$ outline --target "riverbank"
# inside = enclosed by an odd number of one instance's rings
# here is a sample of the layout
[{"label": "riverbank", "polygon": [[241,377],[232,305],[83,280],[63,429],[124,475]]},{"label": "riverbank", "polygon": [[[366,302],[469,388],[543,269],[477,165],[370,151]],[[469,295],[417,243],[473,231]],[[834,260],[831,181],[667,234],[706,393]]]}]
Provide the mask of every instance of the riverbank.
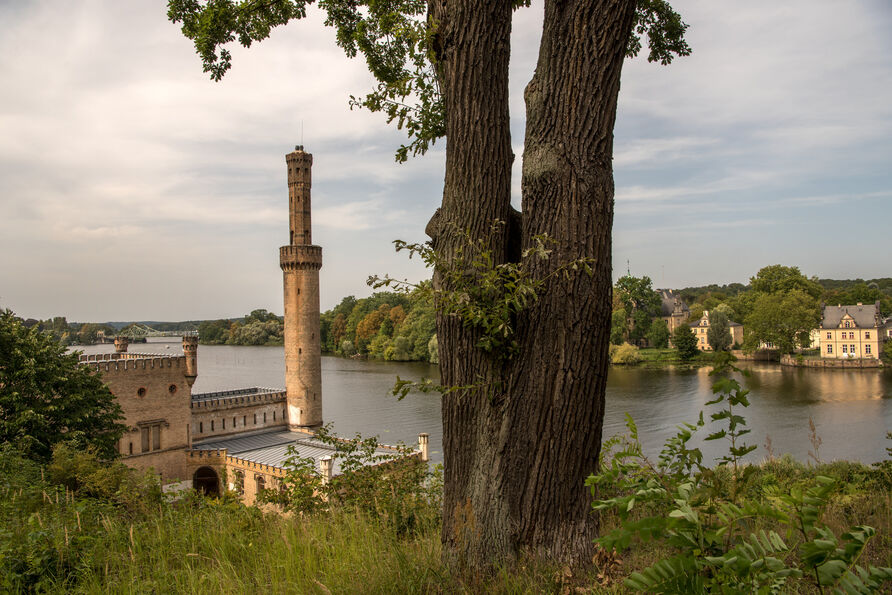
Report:
[{"label": "riverbank", "polygon": [[819,356],[784,355],[780,359],[780,364],[784,366],[797,367],[831,369],[867,369],[882,370],[885,366],[879,359],[853,358],[854,359],[832,358],[823,358]]}]

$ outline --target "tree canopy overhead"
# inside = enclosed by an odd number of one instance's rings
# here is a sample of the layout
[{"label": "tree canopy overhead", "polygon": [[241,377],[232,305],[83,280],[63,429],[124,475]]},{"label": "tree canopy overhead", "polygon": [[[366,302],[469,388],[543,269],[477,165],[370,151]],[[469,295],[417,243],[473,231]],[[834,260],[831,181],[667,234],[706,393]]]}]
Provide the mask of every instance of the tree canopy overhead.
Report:
[{"label": "tree canopy overhead", "polygon": [[[182,33],[193,41],[204,69],[213,81],[220,81],[232,67],[232,55],[227,46],[236,43],[248,47],[269,37],[273,28],[307,17],[307,8],[314,3],[326,14],[325,25],[335,28],[337,43],[351,59],[361,54],[378,84],[364,96],[350,96],[350,105],[384,113],[388,123],[394,122],[408,134],[409,142],[397,149],[397,161],[404,161],[411,155],[424,154],[436,140],[446,135],[446,107],[441,86],[444,51],[443,18],[453,12],[444,0],[196,0],[168,0],[168,18],[175,23],[182,23]],[[637,0],[625,55],[637,56],[643,48],[643,39],[647,39],[648,61],[669,64],[676,55],[689,55],[691,50],[683,37],[687,26],[666,0]],[[505,0],[499,4],[515,9],[530,6],[532,0]]]},{"label": "tree canopy overhead", "polygon": [[[537,68],[525,91],[526,123],[522,178],[522,213],[511,208],[512,150],[508,93],[512,11],[529,5],[528,0],[318,0],[347,56],[362,55],[378,83],[367,95],[352,99],[353,104],[380,112],[407,132],[409,142],[397,151],[397,160],[424,153],[437,138],[447,138],[443,202],[426,227],[434,257],[434,290],[456,297],[454,310],[437,309],[437,344],[443,385],[454,388],[443,395],[444,453],[443,552],[449,562],[478,568],[526,552],[572,563],[590,563],[597,529],[583,481],[596,467],[601,443],[611,310],[613,188],[613,133],[623,60],[642,51],[646,37],[650,61],[666,64],[691,51],[684,40],[685,24],[666,0],[608,0],[546,1]],[[247,46],[268,36],[272,28],[305,16],[309,0],[168,0],[168,16],[194,42],[206,72],[218,81],[232,65],[226,45],[235,42]]]}]

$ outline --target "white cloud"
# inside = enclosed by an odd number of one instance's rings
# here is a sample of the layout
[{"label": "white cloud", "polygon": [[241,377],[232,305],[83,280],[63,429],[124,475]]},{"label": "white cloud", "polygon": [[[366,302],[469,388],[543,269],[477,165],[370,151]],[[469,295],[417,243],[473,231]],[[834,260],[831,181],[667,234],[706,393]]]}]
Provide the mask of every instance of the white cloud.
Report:
[{"label": "white cloud", "polygon": [[[0,113],[0,255],[0,293],[5,303],[27,315],[65,313],[74,319],[141,318],[189,318],[240,314],[258,306],[280,311],[281,290],[276,248],[288,233],[284,154],[301,140],[314,155],[314,235],[325,249],[323,303],[337,302],[343,294],[369,292],[362,282],[370,272],[422,277],[426,271],[392,252],[391,239],[423,240],[423,227],[441,199],[445,141],[423,159],[394,165],[392,153],[406,135],[385,125],[382,115],[349,110],[347,97],[370,90],[373,82],[362,60],[346,59],[315,7],[306,21],[293,23],[248,50],[233,48],[233,68],[221,83],[209,82],[189,41],[166,19],[164,3],[73,0],[63,10],[52,0],[0,4],[0,77],[4,82]],[[690,24],[689,38],[695,54],[664,68],[639,59],[625,63],[616,134],[616,258],[633,258],[640,273],[665,264],[668,278],[693,284],[748,276],[767,258],[813,254],[812,271],[835,258],[816,238],[837,223],[822,207],[854,200],[869,204],[878,220],[888,220],[892,126],[891,13],[881,0],[863,0],[842,5],[829,1],[719,3],[712,0],[675,0],[673,4]],[[544,4],[539,0],[514,16],[510,98],[516,159],[511,191],[518,207],[524,119],[523,90],[535,67]],[[861,276],[889,275],[882,257],[891,247],[883,235],[859,262]],[[690,230],[699,225],[718,230],[740,247],[734,254],[701,243]],[[779,224],[798,229],[807,220],[811,236],[776,233]],[[758,237],[758,248],[746,248],[747,236]],[[676,258],[664,263],[670,245]],[[753,214],[772,213],[770,222]]]}]

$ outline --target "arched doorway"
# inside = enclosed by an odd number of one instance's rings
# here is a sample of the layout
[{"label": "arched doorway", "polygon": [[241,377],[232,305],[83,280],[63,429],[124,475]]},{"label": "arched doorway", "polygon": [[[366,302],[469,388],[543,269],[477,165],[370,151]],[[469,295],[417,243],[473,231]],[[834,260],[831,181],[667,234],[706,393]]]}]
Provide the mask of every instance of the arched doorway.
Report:
[{"label": "arched doorway", "polygon": [[215,470],[210,467],[205,466],[197,469],[193,477],[193,485],[194,489],[205,495],[218,496],[220,492],[219,485],[219,478]]}]

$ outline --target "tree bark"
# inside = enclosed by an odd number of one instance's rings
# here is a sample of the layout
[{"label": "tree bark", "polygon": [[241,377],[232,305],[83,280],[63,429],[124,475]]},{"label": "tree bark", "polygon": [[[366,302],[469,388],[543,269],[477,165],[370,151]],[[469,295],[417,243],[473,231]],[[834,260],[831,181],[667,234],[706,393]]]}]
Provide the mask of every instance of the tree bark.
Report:
[{"label": "tree bark", "polygon": [[[527,263],[540,278],[566,262],[585,257],[594,260],[594,275],[577,274],[552,281],[540,299],[515,322],[520,353],[505,363],[476,348],[477,333],[449,314],[437,315],[443,385],[476,387],[443,396],[444,454],[444,555],[452,566],[482,568],[526,553],[573,563],[590,562],[597,526],[584,480],[595,470],[601,442],[611,305],[611,232],[613,209],[612,143],[620,74],[635,8],[635,0],[546,1],[544,29],[536,73],[526,89],[527,121],[523,174],[522,243],[532,245],[535,235],[548,234],[555,242],[550,260]],[[508,65],[512,1],[479,3],[472,0],[437,0],[429,6],[438,37],[438,70],[446,104],[447,160],[442,209],[428,227],[436,250],[448,260],[463,240],[450,230],[468,231],[472,239],[486,241],[498,263],[513,255],[507,224],[495,235],[490,230],[494,220],[515,221],[510,205],[511,152],[508,107]],[[435,271],[435,284],[444,282]]]}]

